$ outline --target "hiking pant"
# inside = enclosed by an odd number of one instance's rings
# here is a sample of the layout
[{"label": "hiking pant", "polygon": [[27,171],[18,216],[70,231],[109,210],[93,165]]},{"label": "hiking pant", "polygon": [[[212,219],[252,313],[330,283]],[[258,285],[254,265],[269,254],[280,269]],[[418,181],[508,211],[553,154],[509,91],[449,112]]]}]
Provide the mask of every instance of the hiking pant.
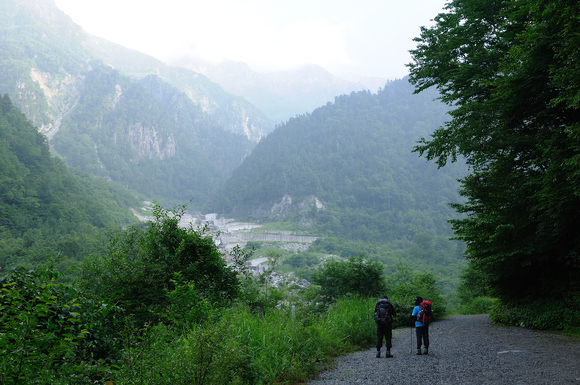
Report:
[{"label": "hiking pant", "polygon": [[380,350],[382,346],[383,336],[385,337],[386,341],[386,346],[387,350],[390,350],[392,346],[392,325],[388,324],[377,324],[377,340],[376,344],[377,350]]},{"label": "hiking pant", "polygon": [[417,344],[417,348],[420,348],[423,342],[425,347],[428,348],[429,346],[429,326],[417,326],[416,329]]}]

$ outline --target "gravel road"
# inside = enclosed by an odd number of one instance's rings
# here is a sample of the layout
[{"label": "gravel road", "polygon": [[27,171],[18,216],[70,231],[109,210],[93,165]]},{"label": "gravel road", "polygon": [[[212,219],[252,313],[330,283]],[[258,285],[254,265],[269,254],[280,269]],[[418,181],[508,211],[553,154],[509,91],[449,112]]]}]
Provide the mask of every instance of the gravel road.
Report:
[{"label": "gravel road", "polygon": [[430,384],[580,384],[580,341],[569,337],[519,328],[492,326],[487,315],[456,316],[430,324],[430,344],[429,355],[416,356],[416,349],[414,332],[411,344],[411,328],[394,330],[392,354],[394,358],[384,358],[385,347],[382,348],[382,358],[375,358],[376,347],[337,358],[335,368],[321,373],[318,379],[307,382],[312,385],[343,384],[411,384],[415,385]]}]

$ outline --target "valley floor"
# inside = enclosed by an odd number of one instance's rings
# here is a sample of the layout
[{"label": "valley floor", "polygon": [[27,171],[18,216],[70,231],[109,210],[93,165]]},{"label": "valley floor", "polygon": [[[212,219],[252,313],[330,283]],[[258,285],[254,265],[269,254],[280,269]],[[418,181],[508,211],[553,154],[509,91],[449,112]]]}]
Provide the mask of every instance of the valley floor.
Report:
[{"label": "valley floor", "polygon": [[430,327],[431,344],[428,355],[417,356],[414,335],[409,328],[395,330],[392,350],[393,358],[384,358],[385,347],[382,351],[382,358],[375,358],[376,348],[373,348],[337,358],[335,369],[321,373],[318,380],[313,380],[307,383],[313,385],[342,384],[419,384],[423,383],[438,384],[580,384],[580,340],[569,337],[519,328],[492,326],[487,315],[455,316],[433,323]]}]

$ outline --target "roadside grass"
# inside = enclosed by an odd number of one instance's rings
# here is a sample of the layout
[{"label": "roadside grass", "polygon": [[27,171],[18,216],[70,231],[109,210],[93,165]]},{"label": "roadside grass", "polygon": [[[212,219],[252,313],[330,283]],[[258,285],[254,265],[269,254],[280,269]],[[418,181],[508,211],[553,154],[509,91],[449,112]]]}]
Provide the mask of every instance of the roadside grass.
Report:
[{"label": "roadside grass", "polygon": [[115,384],[240,384],[244,383],[261,384],[291,384],[306,380],[326,366],[332,357],[368,347],[375,341],[376,328],[371,314],[377,299],[364,299],[352,298],[339,300],[322,313],[313,311],[310,305],[297,306],[293,316],[290,307],[268,309],[263,316],[252,314],[248,307],[240,305],[217,313],[204,325],[192,326],[190,330],[177,335],[164,325],[155,326],[144,332],[145,338],[140,344],[127,347],[123,362],[116,374]]}]

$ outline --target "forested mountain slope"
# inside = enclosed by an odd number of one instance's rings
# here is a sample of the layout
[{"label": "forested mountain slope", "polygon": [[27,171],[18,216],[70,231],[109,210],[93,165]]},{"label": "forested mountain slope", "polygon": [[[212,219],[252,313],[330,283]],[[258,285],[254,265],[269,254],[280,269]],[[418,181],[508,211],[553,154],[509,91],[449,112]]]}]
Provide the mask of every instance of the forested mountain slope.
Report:
[{"label": "forested mountain slope", "polygon": [[65,258],[65,263],[74,263],[101,246],[95,236],[109,229],[129,225],[137,220],[129,211],[129,206],[139,204],[137,198],[103,180],[86,174],[76,175],[70,172],[62,161],[52,156],[45,138],[10,101],[6,95],[0,99],[0,265],[4,270],[19,265],[27,266],[43,262],[59,253]]},{"label": "forested mountain slope", "polygon": [[100,59],[126,75],[139,79],[151,75],[156,75],[184,93],[196,104],[227,130],[239,134],[243,134],[255,143],[264,135],[272,131],[275,123],[243,97],[233,95],[227,92],[218,84],[209,80],[206,76],[182,67],[169,66],[158,60],[142,53],[132,50],[93,36],[87,36],[86,45],[92,56]]},{"label": "forested mountain slope", "polygon": [[[246,102],[224,92],[220,87],[203,76],[184,69],[170,68],[152,58],[101,40],[98,44],[67,16],[57,9],[52,0],[3,0],[0,7],[0,93],[7,93],[13,101],[40,130],[68,164],[121,183],[163,203],[192,200],[194,206],[201,206],[212,192],[223,183],[231,171],[238,166],[254,145],[249,139],[257,140],[267,128],[256,123],[253,117],[255,109]],[[181,89],[170,87],[166,80],[182,85]],[[111,62],[123,64],[119,69],[112,68]],[[149,77],[152,72],[160,75],[154,80]],[[141,75],[133,79],[127,75]]]},{"label": "forested mountain slope", "polygon": [[137,83],[107,66],[97,64],[86,76],[75,109],[63,119],[59,132],[52,141],[55,150],[72,166],[105,177],[165,202],[186,202],[192,199],[194,205],[201,205],[210,194],[223,184],[228,174],[240,163],[251,148],[251,143],[244,136],[227,132],[211,119],[204,119],[204,113],[184,95],[155,76],[148,77]]},{"label": "forested mountain slope", "polygon": [[322,234],[375,242],[384,242],[411,238],[422,231],[434,235],[451,234],[446,221],[455,215],[448,204],[459,200],[457,179],[465,173],[465,168],[459,165],[445,170],[439,170],[411,151],[417,139],[429,134],[445,121],[447,108],[435,100],[436,91],[414,96],[412,86],[405,79],[391,82],[376,94],[361,92],[344,95],[307,115],[299,116],[282,125],[260,142],[227,182],[224,192],[213,202],[212,209],[238,216],[247,215],[271,219],[293,216],[304,225],[311,225]]}]

